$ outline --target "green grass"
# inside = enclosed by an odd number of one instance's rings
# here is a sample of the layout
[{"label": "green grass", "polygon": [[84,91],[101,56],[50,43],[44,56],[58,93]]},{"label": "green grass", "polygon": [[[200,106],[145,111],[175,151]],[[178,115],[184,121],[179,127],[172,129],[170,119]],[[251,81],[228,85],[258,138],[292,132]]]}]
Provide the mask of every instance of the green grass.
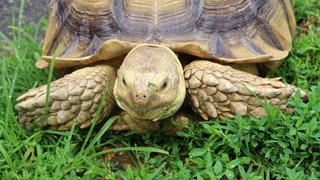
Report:
[{"label": "green grass", "polygon": [[[257,119],[250,117],[238,117],[234,120],[219,121],[215,120],[192,124],[185,130],[179,133],[174,137],[169,137],[159,133],[139,135],[132,131],[124,133],[111,132],[107,129],[118,117],[112,117],[105,123],[94,128],[84,130],[80,130],[74,127],[69,131],[63,132],[39,129],[32,131],[28,131],[22,128],[18,121],[14,108],[16,97],[31,88],[44,84],[48,81],[48,72],[36,69],[33,65],[40,56],[41,39],[37,38],[39,32],[43,32],[46,26],[46,21],[42,19],[37,26],[27,25],[23,26],[19,24],[11,28],[13,34],[12,38],[7,38],[4,34],[0,33],[0,66],[1,70],[0,85],[0,175],[1,179],[73,179],[82,178],[87,179],[98,178],[115,179],[119,177],[125,179],[217,179],[222,177],[233,179],[241,177],[247,179],[320,179],[320,39],[320,5],[318,0],[295,0],[297,21],[299,25],[298,32],[293,44],[293,50],[280,68],[268,75],[273,77],[280,76],[287,82],[309,90],[310,94],[309,103],[304,103],[297,97],[290,102],[297,110],[292,114],[285,114],[272,107],[267,107],[267,116],[261,119]],[[121,168],[117,162],[109,160],[104,156],[109,153],[130,160],[133,165],[131,168]],[[22,17],[23,0],[17,17]],[[105,146],[114,148],[101,151]],[[305,22],[310,22],[305,26],[301,25]],[[125,150],[128,154],[120,154]]]}]

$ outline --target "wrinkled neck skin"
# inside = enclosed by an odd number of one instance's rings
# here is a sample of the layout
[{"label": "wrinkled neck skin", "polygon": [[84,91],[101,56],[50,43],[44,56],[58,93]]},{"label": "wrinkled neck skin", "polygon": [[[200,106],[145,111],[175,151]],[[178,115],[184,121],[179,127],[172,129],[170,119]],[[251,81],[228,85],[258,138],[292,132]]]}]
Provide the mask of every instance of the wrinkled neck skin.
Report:
[{"label": "wrinkled neck skin", "polygon": [[185,83],[183,75],[183,69],[176,55],[168,48],[156,45],[139,45],[129,52],[118,71],[116,82],[115,81],[114,93],[117,103],[121,108],[128,112],[129,115],[136,119],[157,121],[168,117],[175,113],[181,106],[184,100],[186,92]]}]

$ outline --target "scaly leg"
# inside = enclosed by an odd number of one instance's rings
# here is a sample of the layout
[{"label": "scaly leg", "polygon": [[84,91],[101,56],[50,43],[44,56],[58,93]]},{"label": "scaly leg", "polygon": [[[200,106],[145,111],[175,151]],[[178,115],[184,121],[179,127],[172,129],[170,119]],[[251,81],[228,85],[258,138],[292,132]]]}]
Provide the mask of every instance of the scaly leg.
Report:
[{"label": "scaly leg", "polygon": [[48,110],[47,119],[44,119],[45,104],[47,85],[42,86],[31,90],[17,99],[17,104],[15,107],[19,114],[19,120],[27,129],[34,125],[42,127],[43,126],[49,126],[54,129],[64,130],[69,129],[72,125],[74,120],[80,128],[85,128],[90,125],[96,114],[104,93],[105,92],[105,102],[99,117],[97,121],[101,121],[104,117],[108,116],[114,107],[115,101],[113,94],[113,89],[116,76],[116,70],[113,66],[105,65],[98,65],[96,66],[83,68],[65,76],[62,78],[51,83],[51,86],[48,103]]},{"label": "scaly leg", "polygon": [[[251,115],[258,118],[267,115],[263,107],[263,103],[266,102],[278,107],[284,111],[293,111],[292,107],[288,106],[288,99],[291,98],[298,89],[292,85],[284,84],[277,78],[272,79],[259,77],[245,72],[234,69],[230,67],[207,61],[199,60],[191,63],[185,67],[184,73],[187,84],[187,90],[194,110],[200,114],[206,120],[217,117],[221,118],[223,117],[234,118],[237,111],[241,115]],[[307,94],[301,90],[302,98],[306,98]]]}]

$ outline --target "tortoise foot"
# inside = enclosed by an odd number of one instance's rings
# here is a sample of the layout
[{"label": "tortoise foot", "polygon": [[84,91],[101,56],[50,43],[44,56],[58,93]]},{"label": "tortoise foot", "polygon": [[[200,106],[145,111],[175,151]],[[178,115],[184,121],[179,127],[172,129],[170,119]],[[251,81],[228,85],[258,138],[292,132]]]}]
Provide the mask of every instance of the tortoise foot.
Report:
[{"label": "tortoise foot", "polygon": [[180,111],[168,118],[161,120],[157,121],[143,120],[134,118],[124,111],[123,111],[119,114],[121,118],[114,123],[111,128],[111,130],[117,131],[121,131],[134,130],[139,134],[149,133],[154,132],[162,132],[166,135],[168,135],[172,136],[176,135],[176,132],[181,131],[188,127],[189,123],[196,120],[200,118],[196,115],[193,113],[189,113],[184,111]]},{"label": "tortoise foot", "polygon": [[45,112],[45,106],[47,90],[47,85],[42,86],[31,90],[18,98],[17,99],[17,103],[15,107],[19,114],[19,120],[25,127],[29,129],[34,126],[42,127],[47,126],[54,129],[63,130],[69,129],[74,121],[75,121],[80,128],[85,128],[89,126],[97,113],[102,97],[105,97],[106,103],[103,103],[102,109],[98,121],[102,120],[105,116],[109,115],[115,103],[112,91],[113,89],[116,73],[113,67],[105,65],[101,65],[99,66],[89,67],[78,70],[62,78],[51,83],[50,91],[48,101],[48,110],[46,115]]},{"label": "tortoise foot", "polygon": [[135,118],[129,115],[126,111],[122,111],[120,114],[120,116],[121,118],[114,123],[110,129],[116,131],[120,131],[135,130],[138,134],[142,134],[150,132],[154,132],[159,131],[159,121],[143,120]]},{"label": "tortoise foot", "polygon": [[[288,100],[299,90],[294,86],[280,82],[278,78],[268,79],[270,78],[263,78],[222,65],[207,61],[202,61],[195,61],[185,67],[184,73],[187,84],[187,89],[193,109],[198,113],[206,120],[217,117],[221,118],[226,117],[231,118],[235,118],[235,114],[238,113],[241,115],[251,115],[259,118],[266,115],[263,105],[264,103],[268,103],[279,108],[284,111],[293,111],[293,108],[288,105]],[[306,98],[307,96],[306,92],[300,90],[302,98]]]}]

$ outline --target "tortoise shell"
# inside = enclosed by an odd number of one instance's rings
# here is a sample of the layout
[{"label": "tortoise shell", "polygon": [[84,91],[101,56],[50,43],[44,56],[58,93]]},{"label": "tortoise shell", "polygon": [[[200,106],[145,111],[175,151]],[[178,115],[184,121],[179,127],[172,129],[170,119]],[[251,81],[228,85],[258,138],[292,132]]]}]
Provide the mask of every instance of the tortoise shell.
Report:
[{"label": "tortoise shell", "polygon": [[295,22],[292,1],[286,0],[157,0],[52,0],[48,27],[44,41],[42,57],[37,63],[38,68],[47,67],[50,60],[55,56],[56,68],[73,66],[81,64],[87,64],[101,60],[105,60],[125,55],[138,44],[144,43],[165,45],[176,52],[180,52],[224,63],[260,63],[278,60],[286,57],[291,47],[292,37],[295,31]]}]

